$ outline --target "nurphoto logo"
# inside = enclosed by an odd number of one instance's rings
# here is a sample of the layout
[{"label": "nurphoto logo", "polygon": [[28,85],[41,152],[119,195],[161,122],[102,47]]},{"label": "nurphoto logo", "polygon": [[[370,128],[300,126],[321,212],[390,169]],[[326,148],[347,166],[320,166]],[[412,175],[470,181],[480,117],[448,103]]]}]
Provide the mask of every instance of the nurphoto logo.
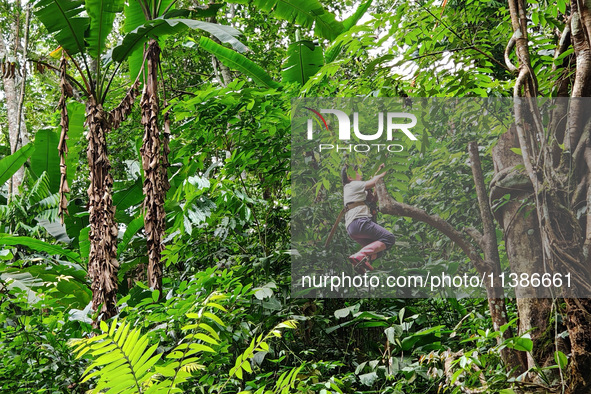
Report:
[{"label": "nurphoto logo", "polygon": [[[410,140],[418,140],[410,130],[413,127],[417,124],[417,117],[411,113],[397,112],[379,112],[377,117],[378,121],[377,131],[373,134],[364,134],[360,131],[359,124],[359,112],[353,112],[352,128],[350,116],[344,111],[333,109],[320,109],[320,112],[309,107],[303,107],[314,113],[322,122],[320,131],[322,131],[322,124],[327,131],[330,131],[326,119],[322,114],[328,114],[336,116],[338,124],[338,139],[346,141],[351,140],[351,128],[356,138],[363,141],[375,141],[381,139],[384,133],[384,123],[386,123],[386,141],[392,141],[395,132],[400,131],[404,133]],[[401,152],[405,148],[399,144],[381,144],[351,144],[340,146],[337,144],[319,144],[319,152],[330,150],[353,152],[368,152],[373,149],[377,149],[377,151],[386,150],[390,152]],[[307,121],[307,140],[314,140],[314,121],[310,117]],[[408,124],[401,120],[410,119]]]}]

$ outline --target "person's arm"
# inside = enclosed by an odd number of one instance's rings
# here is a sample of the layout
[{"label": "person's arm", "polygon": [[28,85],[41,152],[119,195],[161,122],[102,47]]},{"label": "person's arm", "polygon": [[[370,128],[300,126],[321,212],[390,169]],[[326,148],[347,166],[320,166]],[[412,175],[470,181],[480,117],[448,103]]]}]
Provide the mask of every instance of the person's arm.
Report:
[{"label": "person's arm", "polygon": [[[365,190],[371,189],[372,188],[376,186],[377,181],[385,176],[387,172],[385,170],[383,173],[376,175],[368,181],[366,182],[365,186]],[[379,166],[378,171],[384,168],[386,166],[383,163]]]}]

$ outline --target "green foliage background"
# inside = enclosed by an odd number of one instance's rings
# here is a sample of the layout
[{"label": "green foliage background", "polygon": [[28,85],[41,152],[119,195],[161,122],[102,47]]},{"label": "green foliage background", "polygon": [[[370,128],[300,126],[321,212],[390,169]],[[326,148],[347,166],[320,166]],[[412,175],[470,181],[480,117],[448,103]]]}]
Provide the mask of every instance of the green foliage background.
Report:
[{"label": "green foliage background", "polygon": [[[107,138],[115,181],[113,200],[119,225],[119,316],[96,330],[91,328],[90,291],[86,271],[89,249],[83,104],[70,101],[70,132],[68,164],[71,187],[69,213],[62,228],[57,222],[59,169],[56,160],[58,80],[53,72],[39,69],[28,79],[25,105],[26,125],[34,141],[10,157],[5,127],[0,135],[0,185],[11,169],[30,158],[20,193],[9,198],[5,185],[0,194],[0,393],[83,393],[89,390],[110,392],[261,393],[378,393],[455,392],[485,386],[492,392],[513,393],[510,375],[499,362],[501,346],[532,351],[527,335],[497,344],[485,299],[297,299],[290,296],[290,99],[301,97],[501,97],[510,95],[514,77],[498,64],[511,33],[507,5],[497,1],[452,0],[444,8],[440,2],[336,1],[254,0],[223,4],[217,14],[217,22],[233,26],[243,34],[238,39],[250,49],[241,55],[198,29],[162,36],[162,95],[173,118],[169,175],[171,184],[165,203],[167,218],[163,299],[145,286],[142,268],[147,262],[142,208],[141,128],[139,110]],[[403,163],[388,163],[393,173],[386,178],[395,198],[441,216],[457,227],[481,227],[466,149],[467,141],[477,140],[484,154],[490,152],[502,128],[472,130],[468,119],[455,130],[440,126],[423,135]],[[401,260],[424,270],[438,270],[466,260],[459,249],[430,227],[404,218],[380,218],[398,237],[394,252]],[[542,92],[550,96],[557,76],[552,70],[553,29],[563,27],[563,8],[532,0],[534,64]],[[124,14],[115,14],[110,35],[88,38],[89,43],[105,42],[92,56],[116,72],[104,105],[112,109],[126,93],[137,58],[115,65],[107,56],[128,31]],[[300,211],[318,236],[316,251],[340,209],[340,199],[329,199],[325,185],[315,184],[319,202]],[[31,59],[57,65],[49,53],[59,45],[40,14],[31,21]],[[231,69],[232,81],[224,87],[217,67],[212,67],[212,54]],[[564,353],[553,366],[541,366],[534,372],[550,385],[548,370],[567,365]],[[334,245],[346,255],[355,249],[341,228]],[[17,13],[7,1],[2,3],[0,21],[5,28]],[[492,164],[486,155],[483,163],[487,181],[492,177]],[[194,8],[205,4],[179,0],[176,8]],[[82,1],[56,0],[54,4],[84,5]],[[515,317],[515,305],[510,303],[510,318]],[[501,257],[506,262],[500,233]],[[3,124],[7,113],[0,109]]]}]

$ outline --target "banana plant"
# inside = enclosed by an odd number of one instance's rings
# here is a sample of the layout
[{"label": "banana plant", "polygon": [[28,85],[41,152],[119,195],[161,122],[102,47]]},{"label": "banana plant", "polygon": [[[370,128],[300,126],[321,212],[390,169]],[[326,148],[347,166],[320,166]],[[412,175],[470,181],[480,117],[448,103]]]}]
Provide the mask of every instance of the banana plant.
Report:
[{"label": "banana plant", "polygon": [[275,17],[300,26],[304,28],[310,28],[314,25],[314,31],[315,35],[332,41],[345,30],[343,22],[337,21],[333,14],[325,10],[321,3],[317,0],[232,0],[233,3],[246,4],[253,4],[259,9],[264,12],[272,12]]},{"label": "banana plant", "polygon": [[29,143],[21,148],[13,154],[0,159],[0,187],[2,187],[12,176],[33,154],[35,149],[33,145]]},{"label": "banana plant", "polygon": [[282,83],[275,81],[260,67],[242,54],[235,52],[204,37],[201,38],[200,47],[214,55],[228,67],[239,71],[250,78],[256,83],[267,88],[277,89],[288,83],[294,83],[301,87],[326,64],[332,63],[341,52],[343,43],[343,36],[350,31],[367,11],[371,5],[373,0],[366,0],[360,4],[354,13],[342,22],[336,20],[333,14],[325,10],[318,0],[233,0],[230,2],[242,4],[252,4],[264,12],[270,12],[278,19],[284,20],[304,28],[310,28],[314,25],[314,35],[320,38],[329,40],[332,44],[325,54],[318,44],[310,40],[301,39],[298,37],[289,45],[282,75]]},{"label": "banana plant", "polygon": [[[244,52],[247,48],[233,37],[239,33],[230,27],[191,19],[168,18],[170,15],[179,16],[207,17],[214,16],[221,5],[212,4],[196,11],[173,10],[176,0],[163,0],[156,2],[141,0],[131,0],[125,8],[125,31],[130,32],[123,41],[122,45],[114,49],[113,56],[114,60],[122,61],[128,51],[132,50],[129,59],[132,78],[139,73],[142,58],[145,66],[143,76],[144,87],[140,103],[142,113],[141,120],[144,130],[141,152],[144,177],[143,191],[144,195],[144,229],[146,234],[148,254],[147,278],[149,287],[158,290],[162,293],[162,270],[161,253],[164,248],[163,241],[166,226],[164,204],[166,193],[170,187],[167,174],[168,162],[170,127],[168,113],[164,115],[164,122],[160,122],[160,99],[158,91],[158,72],[161,63],[159,37],[185,28],[202,29],[217,37],[221,42],[230,43],[237,51]],[[148,45],[142,49],[136,46],[138,42],[145,42],[149,36]]]},{"label": "banana plant", "polygon": [[[174,2],[159,1],[154,14],[158,18],[140,23],[124,37],[120,44],[109,53],[107,38],[111,34],[116,16],[123,12],[124,0],[38,0],[35,4],[36,15],[61,46],[62,58],[59,66],[61,98],[59,103],[62,131],[58,147],[60,154],[62,180],[60,186],[62,217],[67,207],[65,196],[68,192],[66,160],[69,122],[66,99],[73,96],[72,82],[86,99],[87,150],[90,184],[88,189],[89,231],[90,247],[88,269],[93,297],[93,309],[101,312],[94,324],[98,325],[99,320],[110,318],[116,314],[117,276],[119,265],[117,258],[117,239],[118,229],[115,219],[115,209],[112,196],[113,178],[110,172],[111,167],[107,153],[106,135],[118,126],[130,113],[135,99],[139,93],[139,79],[132,83],[125,97],[117,107],[107,112],[104,106],[112,82],[122,62],[146,42],[162,35],[171,34],[190,28],[199,28],[217,36],[223,42],[229,43],[241,50],[240,44],[234,37],[239,33],[231,27],[177,18],[180,13],[166,14]],[[154,67],[154,60],[159,56],[151,41],[142,63],[147,63],[147,68]],[[152,99],[142,102],[149,107],[144,113],[153,115],[157,110]],[[79,80],[67,75],[71,64],[77,72]],[[148,2],[141,0],[137,3],[144,10]],[[154,124],[153,118],[146,118],[144,123]],[[161,167],[157,167],[157,177]]]}]

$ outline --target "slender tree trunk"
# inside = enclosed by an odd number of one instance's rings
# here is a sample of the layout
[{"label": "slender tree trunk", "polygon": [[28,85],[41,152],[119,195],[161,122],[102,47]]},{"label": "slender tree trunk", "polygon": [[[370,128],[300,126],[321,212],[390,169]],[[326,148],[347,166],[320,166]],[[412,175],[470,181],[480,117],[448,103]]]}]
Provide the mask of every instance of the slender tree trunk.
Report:
[{"label": "slender tree trunk", "polygon": [[143,144],[141,150],[144,173],[144,182],[143,189],[145,197],[144,204],[144,225],[146,234],[149,260],[148,265],[148,286],[161,291],[163,271],[161,259],[161,253],[164,248],[163,239],[165,228],[165,217],[164,204],[168,183],[166,169],[168,165],[167,157],[168,151],[168,137],[169,133],[168,118],[165,119],[165,130],[164,141],[161,147],[158,119],[159,110],[158,87],[158,81],[157,77],[160,59],[160,49],[156,40],[151,40],[148,47],[146,58],[147,76],[141,101],[142,115],[142,122],[144,129]]},{"label": "slender tree trunk", "polygon": [[[215,73],[222,86],[226,87],[233,80],[231,72],[229,68],[212,54],[212,65]],[[208,18],[208,22],[213,23],[217,23],[217,16],[212,17]],[[215,42],[221,45],[221,41],[217,37],[213,36],[210,38]],[[209,5],[214,4],[214,2],[210,2]],[[231,8],[234,5],[230,5]]]},{"label": "slender tree trunk", "polygon": [[[13,15],[14,19],[9,31],[10,45],[6,44],[4,36],[0,36],[0,59],[2,79],[6,104],[10,149],[11,153],[15,152],[21,147],[29,142],[28,134],[26,128],[22,103],[24,99],[24,90],[21,95],[21,88],[24,89],[24,85],[26,62],[24,59],[21,65],[18,59],[18,50],[20,46],[20,15]],[[20,168],[12,177],[10,183],[10,193],[16,193],[23,180],[24,172],[24,168]],[[25,40],[24,56],[26,56],[27,34]],[[17,81],[18,76],[22,77],[20,87]],[[27,16],[26,21],[26,29],[28,32],[28,26],[29,18]],[[30,5],[27,5],[27,14],[28,16],[30,11]],[[19,1],[18,10],[22,8]]]},{"label": "slender tree trunk", "polygon": [[59,194],[60,196],[59,209],[58,213],[60,217],[60,221],[63,226],[64,222],[64,217],[68,212],[68,203],[66,194],[70,192],[69,186],[67,180],[67,168],[66,159],[68,152],[68,148],[67,144],[69,127],[69,116],[67,110],[67,106],[66,99],[73,96],[73,91],[72,87],[67,80],[67,60],[65,54],[63,54],[60,65],[60,99],[57,107],[60,109],[60,121],[61,131],[58,146],[58,150],[60,158],[60,179]]},{"label": "slender tree trunk", "polygon": [[117,314],[116,299],[118,285],[117,276],[119,265],[116,257],[118,229],[114,219],[115,209],[111,196],[113,180],[110,170],[110,164],[107,154],[106,134],[110,131],[109,116],[98,103],[92,97],[87,104],[86,120],[88,128],[88,148],[87,153],[90,172],[90,185],[88,189],[90,221],[90,227],[89,238],[91,242],[88,268],[93,296],[93,308],[96,312],[102,304],[101,315],[94,324],[97,325],[99,320],[106,320]]},{"label": "slender tree trunk", "polygon": [[[468,147],[473,175],[483,226],[483,232],[480,243],[484,252],[485,262],[490,268],[495,277],[498,278],[502,270],[496,235],[496,231],[485,185],[478,149],[476,142],[470,142]],[[503,292],[502,286],[497,284],[501,291],[501,294],[494,294],[494,298],[489,297],[488,301],[495,331],[499,331],[501,326],[509,323]],[[501,351],[501,356],[504,361],[506,366],[510,369],[515,369],[516,374],[520,374],[526,371],[525,354],[505,347]],[[502,339],[506,340],[513,337],[513,331],[509,328],[502,333]],[[501,337],[498,337],[498,343],[501,344]]]}]

